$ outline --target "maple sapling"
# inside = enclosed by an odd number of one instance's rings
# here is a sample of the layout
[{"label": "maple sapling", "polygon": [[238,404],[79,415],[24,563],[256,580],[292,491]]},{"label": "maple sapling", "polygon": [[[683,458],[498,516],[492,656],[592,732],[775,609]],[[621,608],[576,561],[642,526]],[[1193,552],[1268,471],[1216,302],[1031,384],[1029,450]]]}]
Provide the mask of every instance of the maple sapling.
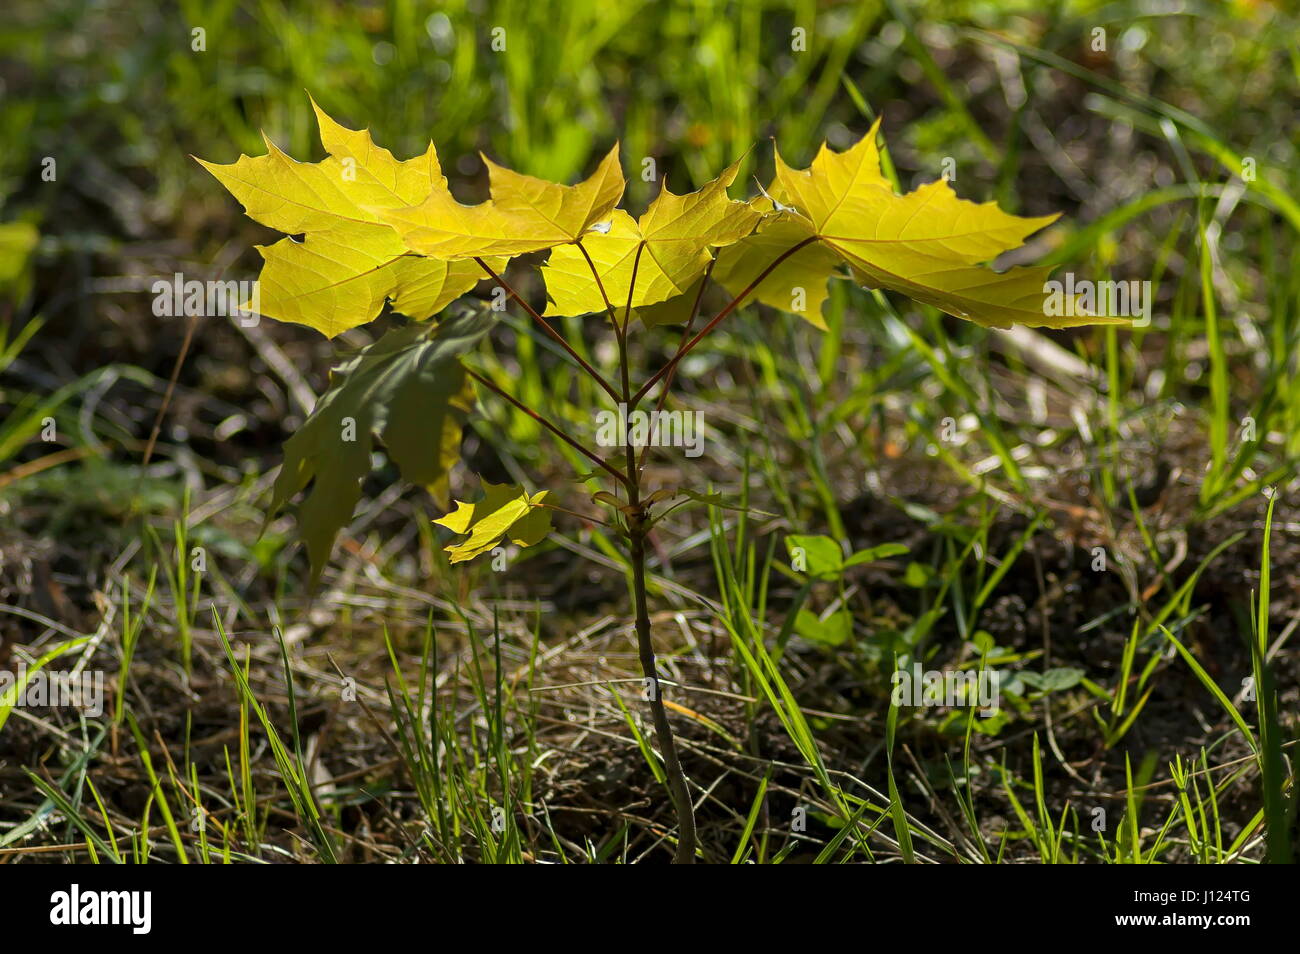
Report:
[{"label": "maple sapling", "polygon": [[[327,157],[318,163],[297,163],[267,139],[267,154],[223,165],[198,160],[242,203],[249,217],[292,237],[261,247],[260,314],[314,328],[330,338],[377,318],[386,305],[415,321],[389,331],[339,364],[307,421],[284,444],[285,459],[273,487],[272,514],[304,490],[297,519],[316,581],[330,555],[335,536],[351,519],[377,437],[405,479],[425,487],[445,509],[450,503],[449,472],[459,457],[461,429],[476,402],[476,384],[503,399],[584,456],[607,483],[592,499],[610,510],[606,524],[622,536],[630,568],[638,652],[667,785],[678,821],[675,862],[690,863],[697,852],[691,797],[667,714],[653,646],[648,601],[646,545],[657,521],[684,502],[725,507],[721,498],[686,489],[646,487],[643,474],[648,442],[639,453],[631,429],[656,386],[661,412],[681,361],[737,308],[750,300],[796,314],[820,330],[829,281],[845,276],[871,288],[885,288],[984,326],[1067,326],[1123,320],[1078,313],[1048,315],[1042,304],[1047,267],[1018,267],[999,273],[983,266],[1056,218],[1023,218],[958,198],[943,179],[899,197],[881,173],[876,124],[857,144],[839,154],[823,146],[807,170],[791,169],[777,152],[774,182],[747,202],[728,197],[739,163],[695,192],[677,195],[665,186],[638,219],[619,207],[625,184],[616,145],[588,178],[571,187],[523,175],[486,160],[492,197],[479,205],[463,206],[450,192],[432,142],[421,156],[400,162],[362,131],[344,128],[313,103]],[[451,307],[483,278],[503,289],[578,368],[602,389],[617,414],[622,439],[589,446],[465,360],[486,343],[497,318],[490,306]],[[446,546],[451,563],[466,562],[503,544],[535,545],[549,533],[553,513],[571,513],[549,501],[549,491],[484,483],[482,496],[435,520],[459,538]],[[588,362],[550,323],[554,317],[602,315],[617,345],[614,381]],[[634,327],[650,332],[662,325],[682,325],[680,343],[667,362],[636,384],[630,342]],[[540,313],[502,276],[512,257],[550,250],[541,271],[548,303]],[[709,283],[723,287],[731,300],[694,331]],[[601,446],[621,449],[621,460],[602,457]],[[350,425],[356,440],[339,440]]]}]

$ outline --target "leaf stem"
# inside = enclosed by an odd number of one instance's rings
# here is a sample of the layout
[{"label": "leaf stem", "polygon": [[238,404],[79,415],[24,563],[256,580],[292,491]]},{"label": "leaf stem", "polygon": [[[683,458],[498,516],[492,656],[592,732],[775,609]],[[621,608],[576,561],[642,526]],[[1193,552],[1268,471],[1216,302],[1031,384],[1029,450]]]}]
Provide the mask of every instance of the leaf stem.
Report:
[{"label": "leaf stem", "polygon": [[[598,270],[580,239],[575,242],[586,261],[606,307],[616,339],[619,358],[622,392],[621,403],[627,404],[630,394],[630,376],[626,342],[626,324],[620,327],[615,310],[607,294]],[[629,305],[636,279],[635,267],[629,287]],[[637,262],[639,263],[640,249],[638,247]]]},{"label": "leaf stem", "polygon": [[[647,593],[645,565],[645,544],[651,525],[648,508],[641,502],[636,450],[629,438],[626,422],[623,435],[628,480],[626,486],[630,511],[627,522],[638,653],[643,676],[650,681],[651,690],[649,703],[657,741],[663,763],[666,785],[678,822],[678,839],[673,864],[692,864],[695,858],[696,832],[690,793],[678,756],[675,740],[663,700],[653,645]],[[620,369],[624,403],[628,402],[631,389],[629,360],[626,339],[643,242],[638,248],[630,281],[624,323],[620,326],[593,261],[579,242],[610,313],[618,343]]]},{"label": "leaf stem", "polygon": [[744,289],[692,338],[681,346],[673,357],[648,380],[642,386],[631,399],[630,407],[634,408],[659,381],[671,372],[684,357],[725,318],[775,269],[788,258],[806,246],[818,240],[818,236],[810,236],[785,251],[772,262]]},{"label": "leaf stem", "polygon": [[[716,262],[715,258],[710,261],[705,272],[693,304],[691,312],[683,328],[679,348],[684,344],[688,337],[699,312],[705,290]],[[677,366],[675,364],[672,370],[667,375],[656,404],[656,411],[661,412],[664,407],[675,376]],[[644,468],[651,445],[648,441],[642,449],[637,466],[638,473]]]},{"label": "leaf stem", "polygon": [[633,298],[633,294],[639,269],[639,264],[642,253],[645,247],[645,243],[643,240],[638,246],[634,261],[629,287],[627,302],[625,307],[624,320],[622,327],[623,334],[626,335],[630,322],[630,317]]},{"label": "leaf stem", "polygon": [[541,326],[546,333],[564,349],[595,382],[603,388],[617,404],[619,396],[611,384],[575,350],[553,326],[548,322],[499,275],[480,257],[473,258],[489,276],[525,309],[528,314]]},{"label": "leaf stem", "polygon": [[570,436],[541,414],[530,408],[486,377],[466,366],[465,372],[472,378],[506,400],[545,427],[555,435],[605,470],[627,488],[631,487],[628,477],[604,459]]},{"label": "leaf stem", "polygon": [[585,514],[552,504],[547,503],[543,501],[538,505],[544,508],[575,517],[581,520],[595,523],[611,529],[614,525],[607,521],[589,514]]},{"label": "leaf stem", "polygon": [[616,312],[609,298],[598,270],[593,260],[581,240],[577,239],[575,243],[586,261],[603,300],[612,325],[617,334],[619,331]]}]

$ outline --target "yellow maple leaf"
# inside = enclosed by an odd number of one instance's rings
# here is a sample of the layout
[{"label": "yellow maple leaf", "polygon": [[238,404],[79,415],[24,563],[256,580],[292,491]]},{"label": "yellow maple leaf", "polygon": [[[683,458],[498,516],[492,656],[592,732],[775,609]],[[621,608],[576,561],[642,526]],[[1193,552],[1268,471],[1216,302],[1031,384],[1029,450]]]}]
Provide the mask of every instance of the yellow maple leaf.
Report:
[{"label": "yellow maple leaf", "polygon": [[[770,306],[799,315],[821,330],[827,328],[821,313],[823,303],[828,296],[827,283],[841,260],[832,250],[814,241],[804,245],[777,265],[750,294],[753,298]],[[753,234],[742,241],[721,251],[711,277],[734,295],[738,295],[784,253],[814,236],[808,224],[798,217],[769,214]],[[772,202],[760,196],[752,203],[758,208],[772,209]]]},{"label": "yellow maple leaf", "polygon": [[[258,311],[269,318],[308,325],[330,337],[374,319],[388,299],[399,312],[417,319],[428,319],[485,277],[476,263],[441,261],[413,256],[393,230],[380,220],[375,209],[403,207],[448,189],[432,142],[423,155],[402,162],[373,142],[368,130],[351,130],[335,122],[313,101],[322,142],[329,155],[319,163],[298,163],[264,136],[268,154],[257,157],[242,156],[234,163],[226,165],[197,160],[241,202],[250,218],[282,232],[305,235],[302,242],[287,237],[269,246],[257,246],[265,261],[256,302]],[[505,267],[498,258],[493,267]]]},{"label": "yellow maple leaf", "polygon": [[[606,310],[605,295],[616,309],[627,306],[629,288],[633,288],[632,306],[637,308],[667,301],[690,290],[712,259],[709,248],[731,245],[752,232],[762,213],[749,203],[729,199],[726,191],[736,177],[739,161],[696,192],[676,196],[666,185],[638,221],[619,209],[614,211],[611,226],[607,232],[593,232],[581,238],[582,250],[575,246],[556,247],[542,271],[551,303],[546,312],[547,316],[570,316]],[[592,274],[592,264],[601,278],[599,286]],[[589,266],[583,248],[592,260]]]},{"label": "yellow maple leaf", "polygon": [[398,208],[379,207],[375,210],[380,219],[392,227],[411,251],[452,261],[492,255],[514,256],[574,241],[599,223],[608,222],[624,191],[625,183],[619,163],[619,148],[616,144],[589,178],[571,187],[511,171],[483,157],[489,173],[491,199],[477,205],[463,206],[446,190],[434,190],[423,201]]},{"label": "yellow maple leaf", "polygon": [[687,323],[697,312],[697,302],[702,300],[705,282],[705,275],[701,274],[682,294],[658,303],[647,305],[634,309],[634,313],[646,327]]},{"label": "yellow maple leaf", "polygon": [[[1016,267],[1001,273],[979,266],[1022,244],[1027,236],[1053,222],[1057,216],[1021,217],[1002,212],[993,201],[979,204],[957,198],[946,180],[929,183],[899,197],[881,173],[877,137],[879,120],[864,138],[840,154],[823,145],[808,170],[793,169],[776,154],[776,177],[770,191],[775,202],[770,221],[721,256],[714,275],[736,295],[784,251],[807,242],[762,281],[753,293],[759,300],[798,313],[820,326],[820,304],[835,260],[846,263],[857,280],[868,287],[892,289],[945,312],[990,327],[1009,327],[1013,324],[1056,327],[1100,323],[1125,323],[1123,318],[1048,316],[1043,306],[1048,267]],[[802,309],[790,307],[793,300],[805,302]]]},{"label": "yellow maple leaf", "polygon": [[473,504],[457,500],[454,512],[432,521],[459,535],[469,534],[465,540],[445,546],[452,563],[465,562],[493,549],[505,538],[521,546],[535,545],[549,533],[551,522],[551,511],[541,505],[548,492],[544,490],[530,496],[522,486],[505,484],[495,485],[483,480],[484,497]]}]

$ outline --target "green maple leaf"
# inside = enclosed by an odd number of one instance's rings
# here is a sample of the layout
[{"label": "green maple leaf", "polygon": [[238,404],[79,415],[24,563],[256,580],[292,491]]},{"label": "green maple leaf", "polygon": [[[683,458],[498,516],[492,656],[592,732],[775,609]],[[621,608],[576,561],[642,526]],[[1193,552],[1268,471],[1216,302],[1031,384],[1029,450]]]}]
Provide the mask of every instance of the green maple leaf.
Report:
[{"label": "green maple leaf", "polygon": [[361,481],[370,469],[374,435],[379,437],[404,478],[428,489],[441,504],[447,500],[447,473],[458,457],[462,426],[475,398],[472,385],[458,359],[485,335],[494,321],[486,314],[475,311],[446,319],[436,325],[412,324],[393,330],[333,370],[330,386],[302,427],[285,442],[285,460],[274,485],[271,515],[311,483],[297,515],[311,563],[313,583],[319,576],[339,530],[350,521],[361,491]]}]

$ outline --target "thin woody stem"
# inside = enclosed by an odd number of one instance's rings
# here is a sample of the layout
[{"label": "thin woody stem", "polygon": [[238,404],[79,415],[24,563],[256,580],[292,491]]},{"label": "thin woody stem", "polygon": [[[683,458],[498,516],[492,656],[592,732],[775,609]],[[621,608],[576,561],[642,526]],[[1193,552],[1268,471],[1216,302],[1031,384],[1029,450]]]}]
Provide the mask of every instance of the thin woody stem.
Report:
[{"label": "thin woody stem", "polygon": [[630,554],[633,573],[633,586],[636,617],[636,629],[639,657],[644,676],[650,681],[650,707],[657,741],[663,761],[666,785],[678,819],[678,839],[673,864],[692,864],[695,858],[696,834],[692,803],[662,696],[662,688],[657,674],[646,592],[645,543],[647,530],[639,513],[630,529]]},{"label": "thin woody stem", "polygon": [[648,508],[641,504],[635,450],[624,434],[624,439],[628,471],[631,476],[628,486],[629,506],[634,508],[628,519],[629,554],[633,572],[633,592],[638,655],[643,674],[650,684],[649,705],[664,769],[665,782],[678,822],[678,841],[673,860],[673,864],[691,864],[695,861],[696,833],[692,803],[686,778],[679,759],[675,740],[664,703],[653,644],[647,597],[645,546],[650,527]]},{"label": "thin woody stem", "polygon": [[580,513],[557,505],[541,502],[541,507],[571,516],[609,528],[614,526],[610,523],[600,518],[587,514]]},{"label": "thin woody stem", "polygon": [[622,331],[625,337],[630,323],[630,317],[632,306],[633,294],[639,269],[639,264],[645,245],[643,240],[638,246],[634,261],[628,293],[627,301],[624,314],[624,321],[622,327]]},{"label": "thin woody stem", "polygon": [[[676,744],[662,696],[653,644],[647,594],[645,545],[650,526],[648,510],[641,502],[636,450],[629,440],[625,424],[623,440],[628,478],[625,483],[629,507],[627,531],[635,615],[635,627],[640,665],[650,687],[649,704],[657,742],[663,762],[666,786],[678,821],[678,839],[673,864],[694,863],[696,844],[696,830],[689,788],[678,757]],[[623,401],[627,402],[631,391],[629,359],[626,339],[642,245],[638,249],[630,280],[624,322],[620,325],[593,260],[582,245],[578,242],[610,314],[618,344]]]},{"label": "thin woody stem", "polygon": [[626,475],[575,439],[571,437],[544,416],[527,406],[486,377],[466,366],[465,371],[472,378],[486,387],[541,424],[555,435],[605,470],[629,489],[630,483]]},{"label": "thin woody stem", "polygon": [[[706,286],[716,263],[716,257],[710,261],[705,272],[693,304],[691,312],[684,326],[679,347],[684,344],[688,337],[699,312]],[[661,412],[664,407],[675,376],[677,367],[675,364],[665,380],[656,404],[656,411]],[[638,473],[644,468],[651,444],[648,442],[642,449],[636,469]]]},{"label": "thin woody stem", "polygon": [[608,296],[597,268],[589,253],[579,238],[575,243],[586,261],[603,300],[612,325],[617,334],[619,329],[615,310]]},{"label": "thin woody stem", "polygon": [[681,360],[723,320],[775,269],[788,258],[806,246],[818,240],[818,236],[810,236],[785,251],[771,263],[744,289],[692,338],[680,347],[674,356],[642,386],[632,398],[630,405],[634,408],[658,382],[672,371]]},{"label": "thin woody stem", "polygon": [[473,258],[489,276],[525,309],[528,314],[542,327],[544,331],[566,351],[593,380],[603,388],[617,404],[619,396],[611,384],[575,350],[552,326],[499,275],[480,257]]}]

